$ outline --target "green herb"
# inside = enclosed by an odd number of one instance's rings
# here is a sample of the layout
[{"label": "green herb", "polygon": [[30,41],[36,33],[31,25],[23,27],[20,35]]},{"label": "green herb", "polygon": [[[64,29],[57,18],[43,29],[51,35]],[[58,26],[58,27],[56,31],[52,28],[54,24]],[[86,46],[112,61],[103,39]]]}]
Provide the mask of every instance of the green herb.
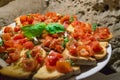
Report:
[{"label": "green herb", "polygon": [[76,64],[72,61],[74,60],[69,59],[65,61],[69,62],[71,65],[72,66],[74,66]]},{"label": "green herb", "polygon": [[74,17],[73,16],[69,18],[71,19],[68,21],[73,22],[74,21]]},{"label": "green herb", "polygon": [[43,31],[44,29],[45,31],[46,24],[44,23],[36,23],[38,24],[24,26],[20,29],[24,32],[24,35],[30,39],[34,39],[32,38],[37,37],[41,35]]},{"label": "green herb", "polygon": [[95,31],[98,25],[99,24],[92,24],[92,30]]},{"label": "green herb", "polygon": [[3,46],[3,41],[0,37],[0,46]]},{"label": "green herb", "polygon": [[62,44],[65,49],[66,44],[69,40],[68,37],[64,37],[64,39],[63,44]]},{"label": "green herb", "polygon": [[51,34],[54,34],[64,32],[65,30],[64,26],[58,23],[51,23],[46,26],[46,30]]},{"label": "green herb", "polygon": [[32,52],[30,51],[28,51],[26,52],[27,58],[32,58],[32,57],[30,53]]}]

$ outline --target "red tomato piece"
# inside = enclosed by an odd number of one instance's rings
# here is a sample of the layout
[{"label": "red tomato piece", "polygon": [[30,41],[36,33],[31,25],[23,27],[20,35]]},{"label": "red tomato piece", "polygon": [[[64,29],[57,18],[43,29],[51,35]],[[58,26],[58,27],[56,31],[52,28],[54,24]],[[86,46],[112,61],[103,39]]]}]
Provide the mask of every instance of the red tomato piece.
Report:
[{"label": "red tomato piece", "polygon": [[26,38],[22,38],[24,39],[20,39],[19,38],[18,43],[23,44],[29,40]]},{"label": "red tomato piece", "polygon": [[24,48],[29,49],[31,49],[35,46],[34,45],[32,41],[28,41],[23,44]]},{"label": "red tomato piece", "polygon": [[62,73],[68,73],[72,71],[73,71],[73,70],[69,62],[65,61],[57,61],[56,66],[57,71],[61,72]]},{"label": "red tomato piece", "polygon": [[17,34],[12,38],[15,40],[23,39],[24,37],[24,35],[22,34]]},{"label": "red tomato piece", "polygon": [[76,56],[77,56],[77,46],[73,45],[70,45],[68,49],[71,55]]},{"label": "red tomato piece", "polygon": [[16,52],[12,53],[9,53],[9,56],[13,62],[16,61],[20,58],[20,54],[18,53],[14,53]]},{"label": "red tomato piece", "polygon": [[56,53],[58,52],[51,51],[47,57],[46,56],[45,63],[47,68],[51,70],[54,70],[56,65],[56,62],[62,58],[63,58],[62,54]]},{"label": "red tomato piece", "polygon": [[11,37],[11,33],[4,33],[2,36],[3,39],[7,41],[8,40],[10,40],[12,36]]},{"label": "red tomato piece", "polygon": [[37,64],[36,60],[27,58],[23,60],[22,63],[23,69],[26,71],[32,71],[36,69]]},{"label": "red tomato piece", "polygon": [[102,51],[102,47],[100,45],[98,41],[94,41],[92,45],[92,48],[94,52],[101,52]]},{"label": "red tomato piece", "polygon": [[5,47],[1,46],[0,47],[0,53],[5,51]]},{"label": "red tomato piece", "polygon": [[20,26],[16,26],[15,28],[14,26],[14,31],[16,32],[20,31]]},{"label": "red tomato piece", "polygon": [[4,44],[6,48],[11,47],[15,46],[14,45],[14,41],[12,40],[7,40],[9,41],[5,41]]},{"label": "red tomato piece", "polygon": [[27,20],[29,24],[32,24],[33,22],[33,17],[31,16],[27,16]]},{"label": "red tomato piece", "polygon": [[12,27],[8,26],[4,28],[4,33],[8,33],[12,32]]},{"label": "red tomato piece", "polygon": [[23,23],[27,21],[27,16],[25,15],[21,16],[20,17],[20,22]]}]

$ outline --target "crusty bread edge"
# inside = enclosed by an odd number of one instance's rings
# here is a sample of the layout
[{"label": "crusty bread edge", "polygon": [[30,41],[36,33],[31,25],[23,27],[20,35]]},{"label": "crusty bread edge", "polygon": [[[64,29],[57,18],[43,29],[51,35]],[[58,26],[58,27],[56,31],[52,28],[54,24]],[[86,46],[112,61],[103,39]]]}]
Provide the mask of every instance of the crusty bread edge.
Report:
[{"label": "crusty bread edge", "polygon": [[70,55],[68,49],[65,49],[63,53],[63,56],[66,58],[73,60],[75,65],[96,65],[97,64],[95,59],[91,57],[77,57]]},{"label": "crusty bread edge", "polygon": [[[80,67],[73,67],[73,71],[66,74],[58,72],[57,70],[54,71],[53,72],[49,72],[47,69],[45,65],[40,68],[36,74],[34,74],[34,76],[33,76],[33,80],[65,80],[65,79],[70,77],[74,75],[76,75],[80,73]],[[44,72],[44,73],[43,72]],[[42,74],[43,73],[43,74]]]}]

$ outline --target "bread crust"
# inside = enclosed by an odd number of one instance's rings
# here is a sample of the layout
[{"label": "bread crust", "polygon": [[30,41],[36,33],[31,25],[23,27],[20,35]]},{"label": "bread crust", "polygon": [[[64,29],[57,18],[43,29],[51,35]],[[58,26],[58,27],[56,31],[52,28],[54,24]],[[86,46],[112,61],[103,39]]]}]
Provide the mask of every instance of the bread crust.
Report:
[{"label": "bread crust", "polygon": [[38,71],[33,77],[33,80],[63,80],[72,76],[73,75],[79,74],[80,72],[80,68],[78,67],[73,67],[73,71],[66,74],[58,72],[57,70],[51,71],[47,70],[46,66],[45,65],[41,67]]},{"label": "bread crust", "polygon": [[95,59],[91,57],[77,57],[70,55],[68,49],[65,49],[63,53],[63,56],[66,58],[73,60],[75,65],[96,65],[97,63],[96,64],[96,59]]}]

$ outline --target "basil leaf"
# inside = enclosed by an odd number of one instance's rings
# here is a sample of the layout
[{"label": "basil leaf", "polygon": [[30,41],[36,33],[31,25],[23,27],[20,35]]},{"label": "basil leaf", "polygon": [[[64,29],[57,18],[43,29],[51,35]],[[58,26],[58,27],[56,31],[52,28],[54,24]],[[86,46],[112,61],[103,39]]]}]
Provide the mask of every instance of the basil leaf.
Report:
[{"label": "basil leaf", "polygon": [[3,41],[0,37],[0,46],[3,46]]},{"label": "basil leaf", "polygon": [[58,23],[51,23],[46,26],[46,30],[51,34],[54,34],[64,32],[65,30],[64,26]]},{"label": "basil leaf", "polygon": [[67,59],[69,60],[65,60],[70,63],[71,66],[74,66],[75,64],[71,59]]},{"label": "basil leaf", "polygon": [[92,30],[95,31],[98,25],[99,24],[92,24]]},{"label": "basil leaf", "polygon": [[24,26],[20,29],[24,32],[24,35],[30,39],[34,39],[32,38],[37,37],[41,35],[43,31],[44,29],[45,31],[46,24],[44,23],[36,23],[38,24]]},{"label": "basil leaf", "polygon": [[30,53],[32,52],[30,51],[28,51],[26,52],[27,58],[32,58],[32,57]]},{"label": "basil leaf", "polygon": [[74,21],[74,17],[73,16],[69,18],[71,19],[68,21],[73,22]]},{"label": "basil leaf", "polygon": [[64,37],[63,47],[65,48],[66,44],[69,40],[67,37]]}]

